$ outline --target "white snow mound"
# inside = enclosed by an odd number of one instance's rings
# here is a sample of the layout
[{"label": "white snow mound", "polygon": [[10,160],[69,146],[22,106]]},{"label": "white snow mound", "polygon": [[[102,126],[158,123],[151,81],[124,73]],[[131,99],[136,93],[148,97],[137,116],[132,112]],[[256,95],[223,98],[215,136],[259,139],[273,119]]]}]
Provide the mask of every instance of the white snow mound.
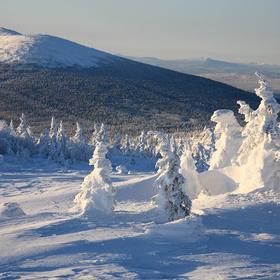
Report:
[{"label": "white snow mound", "polygon": [[26,215],[24,211],[21,208],[18,203],[12,202],[8,202],[10,203],[4,203],[0,209],[0,217],[5,218],[14,218],[21,217]]}]

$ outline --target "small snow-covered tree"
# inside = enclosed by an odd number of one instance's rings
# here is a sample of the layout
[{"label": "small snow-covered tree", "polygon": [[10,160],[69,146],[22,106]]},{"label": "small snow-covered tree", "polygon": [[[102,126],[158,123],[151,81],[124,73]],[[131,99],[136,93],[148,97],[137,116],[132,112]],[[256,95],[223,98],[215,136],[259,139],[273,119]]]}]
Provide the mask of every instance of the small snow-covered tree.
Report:
[{"label": "small snow-covered tree", "polygon": [[16,131],[18,136],[25,139],[30,139],[31,137],[31,131],[26,119],[25,114],[24,116],[23,112],[20,118],[20,123],[17,129],[17,131]]},{"label": "small snow-covered tree", "polygon": [[94,148],[97,140],[96,139],[96,137],[97,137],[100,130],[100,126],[96,123],[95,122],[94,127],[90,141],[90,143]]},{"label": "small snow-covered tree", "polygon": [[198,174],[196,170],[196,163],[193,157],[191,152],[190,147],[186,146],[184,152],[181,157],[180,162],[181,160],[180,171],[183,176],[184,176],[185,180],[183,187],[184,190],[188,195],[191,199],[195,199],[203,190],[203,188],[199,181]]},{"label": "small snow-covered tree", "polygon": [[65,163],[65,161],[67,158],[67,138],[65,132],[64,133],[63,123],[61,120],[59,126],[57,133],[57,145],[56,160],[60,163]]},{"label": "small snow-covered tree", "polygon": [[110,176],[112,171],[111,162],[106,158],[108,143],[107,135],[103,124],[102,124],[99,132],[96,137],[96,146],[92,157],[89,162],[89,164],[94,166],[94,170],[90,174],[86,176],[82,184],[80,193],[76,195],[74,202],[83,215],[89,218],[97,217],[95,215],[110,215],[114,209],[115,204],[112,185]]},{"label": "small snow-covered tree", "polygon": [[131,145],[130,147],[131,142],[129,136],[126,134],[124,138],[123,144],[122,146],[122,150],[126,155],[130,153],[131,149]]},{"label": "small snow-covered tree", "polygon": [[14,127],[13,121],[11,118],[9,126],[10,130],[10,135],[14,137],[16,136],[16,131]]},{"label": "small snow-covered tree", "polygon": [[87,142],[86,138],[83,133],[82,129],[78,122],[76,124],[76,131],[74,136],[70,138],[70,142],[68,144],[68,148],[70,155],[71,159],[74,160],[84,161],[88,160],[89,156],[90,148]]},{"label": "small snow-covered tree", "polygon": [[215,150],[210,161],[210,166],[209,170],[226,167],[231,165],[231,161],[236,155],[240,146],[242,141],[241,132],[241,128],[236,119],[233,112],[230,110],[223,109],[215,111],[211,118],[212,121],[216,123],[215,132],[214,130],[216,140]]},{"label": "small snow-covered tree", "polygon": [[158,206],[165,211],[169,220],[174,220],[182,218],[190,215],[191,207],[191,202],[189,198],[183,191],[183,185],[185,181],[184,177],[179,173],[180,162],[179,158],[175,153],[171,152],[171,147],[167,135],[160,133],[155,133],[158,140],[158,145],[157,149],[161,156],[161,158],[157,161],[156,166],[158,169],[158,177],[155,183],[159,190],[158,195],[154,198]]},{"label": "small snow-covered tree", "polygon": [[50,140],[49,135],[49,131],[48,129],[44,129],[42,133],[41,133],[39,138],[37,142],[37,149],[40,155],[45,156],[43,157],[48,157],[49,153],[49,144]]},{"label": "small snow-covered tree", "polygon": [[57,156],[57,138],[58,126],[56,122],[55,117],[52,117],[51,122],[51,126],[49,132],[49,145],[48,158],[51,159],[56,160]]},{"label": "small snow-covered tree", "polygon": [[145,153],[147,143],[146,142],[146,133],[143,131],[141,131],[141,133],[139,137],[139,141],[137,149],[140,153]]},{"label": "small snow-covered tree", "polygon": [[0,120],[0,154],[13,154],[13,141],[14,137],[10,134],[10,129],[6,122],[4,120]]},{"label": "small snow-covered tree", "polygon": [[33,151],[33,140],[31,131],[30,127],[27,122],[26,118],[24,114],[22,114],[20,118],[20,123],[16,131],[17,136],[17,152],[16,150],[17,155],[21,158],[28,158]]}]

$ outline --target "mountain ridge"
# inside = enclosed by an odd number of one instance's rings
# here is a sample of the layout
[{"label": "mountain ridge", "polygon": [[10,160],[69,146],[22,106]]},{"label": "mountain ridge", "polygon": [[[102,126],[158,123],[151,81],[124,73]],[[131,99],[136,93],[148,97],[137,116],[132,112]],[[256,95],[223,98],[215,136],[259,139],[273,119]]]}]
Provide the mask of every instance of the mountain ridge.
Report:
[{"label": "mountain ridge", "polygon": [[[65,121],[66,129],[70,131],[78,120],[89,134],[95,122],[103,122],[109,126],[127,131],[134,131],[156,129],[170,131],[180,131],[201,129],[206,125],[210,125],[210,117],[213,111],[221,108],[234,110],[237,114],[238,108],[236,102],[240,99],[244,100],[254,107],[258,105],[259,99],[252,94],[222,83],[192,75],[185,74],[170,70],[134,61],[98,51],[94,61],[86,62],[91,67],[81,67],[85,65],[72,63],[77,58],[77,54],[65,51],[65,44],[61,49],[64,56],[61,64],[48,55],[48,50],[58,55],[57,48],[51,48],[49,44],[49,35],[44,35],[47,39],[47,43],[38,35],[40,46],[38,60],[34,59],[38,46],[34,49],[33,37],[15,34],[2,36],[7,39],[12,37],[17,46],[17,39],[25,40],[21,46],[25,46],[26,40],[31,40],[31,51],[28,47],[22,54],[25,59],[12,61],[8,60],[0,61],[0,117],[6,119],[17,119],[22,112],[26,114],[36,132],[42,131],[42,128],[49,127],[50,117],[54,116]],[[14,53],[8,43],[6,50],[11,57]],[[92,52],[97,50],[82,46],[83,50]],[[66,40],[55,37],[59,45]],[[78,55],[81,46],[72,42],[77,47]],[[67,47],[70,41],[66,41]],[[31,60],[27,54],[31,54]]]}]

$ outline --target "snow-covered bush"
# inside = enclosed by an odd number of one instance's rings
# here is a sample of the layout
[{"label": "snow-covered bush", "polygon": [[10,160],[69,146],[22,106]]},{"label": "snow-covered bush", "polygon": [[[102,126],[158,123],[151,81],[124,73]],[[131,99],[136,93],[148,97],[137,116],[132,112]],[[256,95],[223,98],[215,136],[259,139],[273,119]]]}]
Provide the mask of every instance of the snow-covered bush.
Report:
[{"label": "snow-covered bush", "polygon": [[167,135],[161,133],[157,133],[156,136],[158,140],[158,151],[162,157],[157,161],[156,167],[158,168],[158,176],[155,183],[158,188],[159,192],[154,198],[158,206],[166,213],[169,220],[174,220],[182,218],[189,215],[191,210],[191,202],[188,196],[184,193],[183,189],[183,185],[185,181],[184,177],[179,173],[180,161],[178,156],[174,153],[171,150],[170,144]]},{"label": "snow-covered bush", "polygon": [[102,125],[99,132],[96,137],[96,146],[92,157],[90,160],[89,164],[94,166],[93,170],[90,174],[86,176],[82,184],[80,193],[75,196],[74,202],[81,213],[89,218],[96,217],[96,215],[107,215],[111,214],[114,209],[114,198],[112,185],[110,177],[112,170],[111,163],[106,157],[107,152],[108,142],[104,125]]}]

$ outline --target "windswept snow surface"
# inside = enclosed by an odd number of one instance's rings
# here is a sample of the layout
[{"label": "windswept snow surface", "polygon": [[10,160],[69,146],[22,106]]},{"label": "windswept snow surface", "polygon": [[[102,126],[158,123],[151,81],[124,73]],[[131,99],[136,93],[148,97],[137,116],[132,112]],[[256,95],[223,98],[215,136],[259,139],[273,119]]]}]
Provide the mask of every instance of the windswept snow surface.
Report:
[{"label": "windswept snow surface", "polygon": [[0,279],[209,279],[280,279],[280,229],[279,225],[280,213],[280,196],[272,191],[259,190],[248,194],[225,194],[211,197],[201,194],[193,203],[193,215],[188,218],[169,223],[162,223],[160,214],[149,199],[158,192],[152,186],[156,177],[154,173],[144,172],[127,175],[114,174],[112,179],[116,192],[115,196],[117,203],[114,214],[110,218],[91,220],[83,219],[68,210],[73,206],[73,198],[79,191],[83,178],[91,171],[87,165],[77,166],[71,170],[62,170],[46,161],[38,161],[31,164],[2,164],[0,179],[0,205],[7,203],[14,203],[15,208],[22,210],[25,215],[16,211],[6,219],[0,219]]},{"label": "windswept snow surface", "polygon": [[0,63],[15,64],[33,64],[50,68],[59,67],[67,67],[76,66],[88,68],[91,67],[96,67],[102,63],[107,63],[117,58],[110,54],[88,47],[60,38],[48,35],[36,34],[38,35],[24,35],[4,28],[0,28]]}]

